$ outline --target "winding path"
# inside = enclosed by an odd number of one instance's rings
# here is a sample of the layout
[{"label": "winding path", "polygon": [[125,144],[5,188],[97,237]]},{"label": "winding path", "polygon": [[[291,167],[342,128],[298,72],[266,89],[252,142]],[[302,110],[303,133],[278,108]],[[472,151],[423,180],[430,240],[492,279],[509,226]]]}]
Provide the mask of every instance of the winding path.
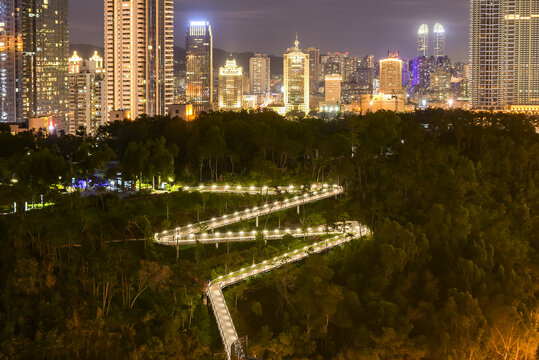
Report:
[{"label": "winding path", "polygon": [[[265,240],[273,240],[280,239],[287,235],[295,237],[322,235],[335,235],[334,237],[276,257],[237,271],[219,277],[209,282],[206,288],[205,293],[211,304],[227,356],[228,360],[236,359],[247,360],[222,291],[227,287],[250,278],[273,270],[288,264],[302,260],[314,253],[320,253],[349,242],[353,239],[371,234],[369,229],[354,222],[349,222],[344,225],[334,228],[323,226],[313,229],[309,228],[305,231],[300,229],[278,229],[271,231],[265,230],[261,231]],[[258,217],[266,215],[318,201],[342,194],[343,188],[336,185],[314,185],[310,187],[311,192],[302,194],[305,188],[285,187],[279,187],[273,190],[266,187],[219,186],[215,185],[207,186],[202,185],[194,188],[185,187],[185,191],[199,191],[203,192],[270,195],[299,194],[294,197],[257,207],[252,208],[193,224],[155,234],[156,242],[168,246],[190,245],[196,243],[216,244],[224,242],[240,242],[256,240],[257,230],[246,232],[206,233],[211,230],[256,218],[258,227]]]}]

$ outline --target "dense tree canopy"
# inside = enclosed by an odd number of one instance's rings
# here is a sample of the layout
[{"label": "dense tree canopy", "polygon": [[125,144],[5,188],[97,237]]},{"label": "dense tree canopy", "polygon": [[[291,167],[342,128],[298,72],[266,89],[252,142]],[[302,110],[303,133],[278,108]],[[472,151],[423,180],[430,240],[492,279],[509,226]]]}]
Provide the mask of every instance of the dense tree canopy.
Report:
[{"label": "dense tree canopy", "polygon": [[[249,353],[263,359],[529,359],[539,359],[539,138],[536,120],[519,115],[434,110],[407,114],[381,112],[326,121],[310,118],[289,121],[272,112],[209,113],[192,122],[162,117],[115,123],[102,128],[96,137],[44,137],[39,134],[12,135],[0,129],[0,191],[6,202],[48,190],[69,175],[83,179],[104,171],[105,163],[115,158],[124,179],[152,184],[168,177],[190,184],[206,181],[281,184],[332,181],[346,186],[345,200],[330,200],[310,210],[306,221],[317,223],[355,219],[370,226],[374,235],[323,255],[314,255],[302,264],[286,267],[230,289],[225,294],[240,335],[249,334]],[[78,193],[56,197],[56,206],[32,214],[0,216],[0,325],[0,358],[222,358],[222,347],[210,308],[204,305],[200,297],[205,281],[224,272],[273,256],[288,247],[291,240],[269,245],[259,238],[254,244],[235,246],[195,246],[181,250],[177,261],[175,249],[161,248],[150,241],[154,231],[211,217],[231,209],[265,201],[260,197],[190,194],[179,192],[161,196],[139,195],[124,200],[110,194],[87,198]],[[301,216],[292,211],[282,218],[302,224]],[[281,224],[281,218],[273,217],[268,223]],[[126,241],[138,237],[147,241]]]}]

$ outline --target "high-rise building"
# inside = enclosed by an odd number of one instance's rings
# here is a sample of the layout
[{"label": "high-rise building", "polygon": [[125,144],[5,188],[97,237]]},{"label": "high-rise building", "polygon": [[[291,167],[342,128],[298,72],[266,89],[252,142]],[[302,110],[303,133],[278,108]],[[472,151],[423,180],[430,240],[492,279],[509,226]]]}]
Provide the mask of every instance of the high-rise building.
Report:
[{"label": "high-rise building", "polygon": [[309,71],[310,83],[310,90],[311,94],[318,93],[319,89],[320,69],[320,49],[314,47],[310,47],[304,50],[309,56],[309,61],[310,67]]},{"label": "high-rise building", "polygon": [[192,21],[188,26],[186,36],[186,101],[189,103],[200,103],[211,104],[213,100],[213,43],[212,30],[210,24],[205,21]]},{"label": "high-rise building", "polygon": [[489,1],[477,0],[471,0],[471,29],[470,36],[471,42],[472,84],[471,94],[472,96],[472,107],[478,109],[490,109],[501,108],[503,103],[502,98],[501,86],[502,80],[502,51],[501,47],[502,39],[502,3],[506,0],[493,0]]},{"label": "high-rise building", "polygon": [[331,75],[326,75],[324,87],[325,91],[325,102],[332,102],[341,103],[341,89],[342,77],[338,74],[333,74]]},{"label": "high-rise building", "polygon": [[103,94],[104,80],[103,59],[95,52],[93,56],[89,59],[81,59],[76,52],[69,60],[69,113],[67,125],[65,129],[66,133],[75,135],[77,131],[83,128],[86,134],[94,134],[99,126],[103,125],[105,120],[102,109],[105,107]]},{"label": "high-rise building", "polygon": [[105,31],[104,35],[105,53],[106,88],[106,117],[112,110],[129,110],[132,120],[144,113],[150,116],[159,115],[165,115],[168,105],[172,103],[174,95],[173,60],[173,0],[155,0],[150,2],[143,0],[105,0]]},{"label": "high-rise building", "polygon": [[429,31],[429,28],[427,24],[422,24],[419,29],[418,31],[417,50],[417,56],[428,56]]},{"label": "high-rise building", "polygon": [[500,63],[504,65],[501,69],[502,78],[501,82],[503,105],[539,105],[539,0],[502,0],[502,6],[501,27],[503,31],[500,43],[501,47],[499,54],[502,58]]},{"label": "high-rise building", "polygon": [[243,68],[236,65],[236,60],[231,58],[226,61],[226,66],[219,68],[219,89],[218,93],[219,101],[219,109],[224,110],[242,110],[243,90]]},{"label": "high-rise building", "polygon": [[323,81],[327,75],[340,74],[344,82],[353,81],[357,73],[359,63],[358,59],[354,57],[350,57],[348,52],[340,53],[342,52],[337,52],[333,53],[327,53],[327,55],[323,55],[321,65],[322,71],[321,75]]},{"label": "high-rise building", "polygon": [[375,70],[374,55],[366,55],[361,61],[358,69],[357,80],[361,95],[362,94],[373,94],[373,85],[375,74]]},{"label": "high-rise building", "polygon": [[22,21],[23,75],[23,99],[24,117],[28,119],[38,117],[51,116],[63,123],[68,111],[68,80],[69,38],[68,13],[68,0],[42,1],[30,1],[22,0]]},{"label": "high-rise building", "polygon": [[471,84],[472,106],[477,109],[500,109],[513,105],[539,105],[539,41],[539,2],[535,0],[492,0],[487,2],[479,0],[471,0],[471,53],[472,75]]},{"label": "high-rise building", "polygon": [[434,36],[434,56],[437,57],[444,57],[445,55],[445,30],[442,24],[438,23],[436,23],[433,30]]},{"label": "high-rise building", "polygon": [[284,97],[285,111],[288,112],[293,110],[302,111],[306,113],[309,111],[309,95],[310,91],[309,82],[310,77],[309,72],[310,68],[309,64],[309,55],[303,52],[299,47],[299,42],[296,37],[295,46],[288,49],[284,55],[284,79],[283,83],[284,87]]},{"label": "high-rise building", "polygon": [[446,101],[450,97],[451,93],[451,74],[442,67],[439,67],[430,74],[430,101]]},{"label": "high-rise building", "polygon": [[253,57],[250,58],[249,67],[250,93],[257,95],[266,94],[270,93],[271,88],[270,85],[270,57],[265,54],[256,53]]},{"label": "high-rise building", "polygon": [[412,65],[412,85],[414,93],[421,93],[425,90],[429,88],[430,84],[430,72],[429,61],[427,57],[423,56],[419,56],[411,61]]},{"label": "high-rise building", "polygon": [[402,83],[402,60],[399,59],[399,52],[394,53],[388,52],[388,58],[380,60],[380,92],[384,94],[393,95],[401,94],[403,92]]},{"label": "high-rise building", "polygon": [[21,0],[0,0],[0,122],[23,122],[23,58],[22,5]]}]

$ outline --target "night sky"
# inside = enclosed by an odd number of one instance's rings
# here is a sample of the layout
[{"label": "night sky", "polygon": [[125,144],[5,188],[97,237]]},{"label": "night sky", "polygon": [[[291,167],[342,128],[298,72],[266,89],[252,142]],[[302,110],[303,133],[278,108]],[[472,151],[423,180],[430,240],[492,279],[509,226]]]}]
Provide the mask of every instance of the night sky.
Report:
[{"label": "night sky", "polygon": [[[257,51],[278,55],[291,46],[298,31],[301,47],[316,46],[323,52],[332,51],[347,51],[356,56],[362,56],[372,53],[379,57],[385,56],[388,49],[400,51],[402,57],[415,57],[416,36],[419,24],[428,23],[431,31],[435,22],[440,22],[446,27],[447,41],[447,54],[454,60],[466,60],[468,56],[469,0],[252,0],[175,0],[175,41],[177,45],[185,47],[185,27],[189,20],[207,20],[211,22],[214,34],[214,47],[230,51]],[[71,43],[86,43],[103,46],[103,0],[70,0],[70,29]]]}]

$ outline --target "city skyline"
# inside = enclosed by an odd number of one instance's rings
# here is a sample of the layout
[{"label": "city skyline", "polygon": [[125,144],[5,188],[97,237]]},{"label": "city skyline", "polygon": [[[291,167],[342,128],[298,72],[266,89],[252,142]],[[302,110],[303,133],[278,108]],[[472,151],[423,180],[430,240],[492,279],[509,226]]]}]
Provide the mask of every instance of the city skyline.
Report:
[{"label": "city skyline", "polygon": [[[175,25],[175,44],[181,47],[186,46],[182,40],[187,24],[192,20],[206,20],[210,22],[215,31],[214,38],[214,46],[227,51],[240,52],[252,51],[278,55],[286,48],[290,38],[297,32],[302,43],[320,48],[322,54],[329,51],[347,51],[356,56],[373,54],[378,58],[383,58],[389,49],[398,49],[403,57],[414,58],[416,46],[417,29],[420,24],[440,22],[446,27],[447,39],[447,54],[456,61],[467,61],[469,57],[469,0],[457,0],[453,2],[418,0],[400,1],[390,0],[359,5],[351,0],[339,0],[337,9],[334,2],[326,4],[309,5],[302,0],[289,4],[279,0],[270,4],[253,3],[248,5],[238,0],[227,1],[226,4],[213,0],[198,3],[194,1],[176,1],[174,5]],[[70,7],[71,43],[86,43],[102,46],[103,38],[103,4],[99,2],[86,3],[82,0],[71,0]],[[303,9],[301,20],[297,20],[297,14]],[[374,14],[383,14],[381,22]]]}]

